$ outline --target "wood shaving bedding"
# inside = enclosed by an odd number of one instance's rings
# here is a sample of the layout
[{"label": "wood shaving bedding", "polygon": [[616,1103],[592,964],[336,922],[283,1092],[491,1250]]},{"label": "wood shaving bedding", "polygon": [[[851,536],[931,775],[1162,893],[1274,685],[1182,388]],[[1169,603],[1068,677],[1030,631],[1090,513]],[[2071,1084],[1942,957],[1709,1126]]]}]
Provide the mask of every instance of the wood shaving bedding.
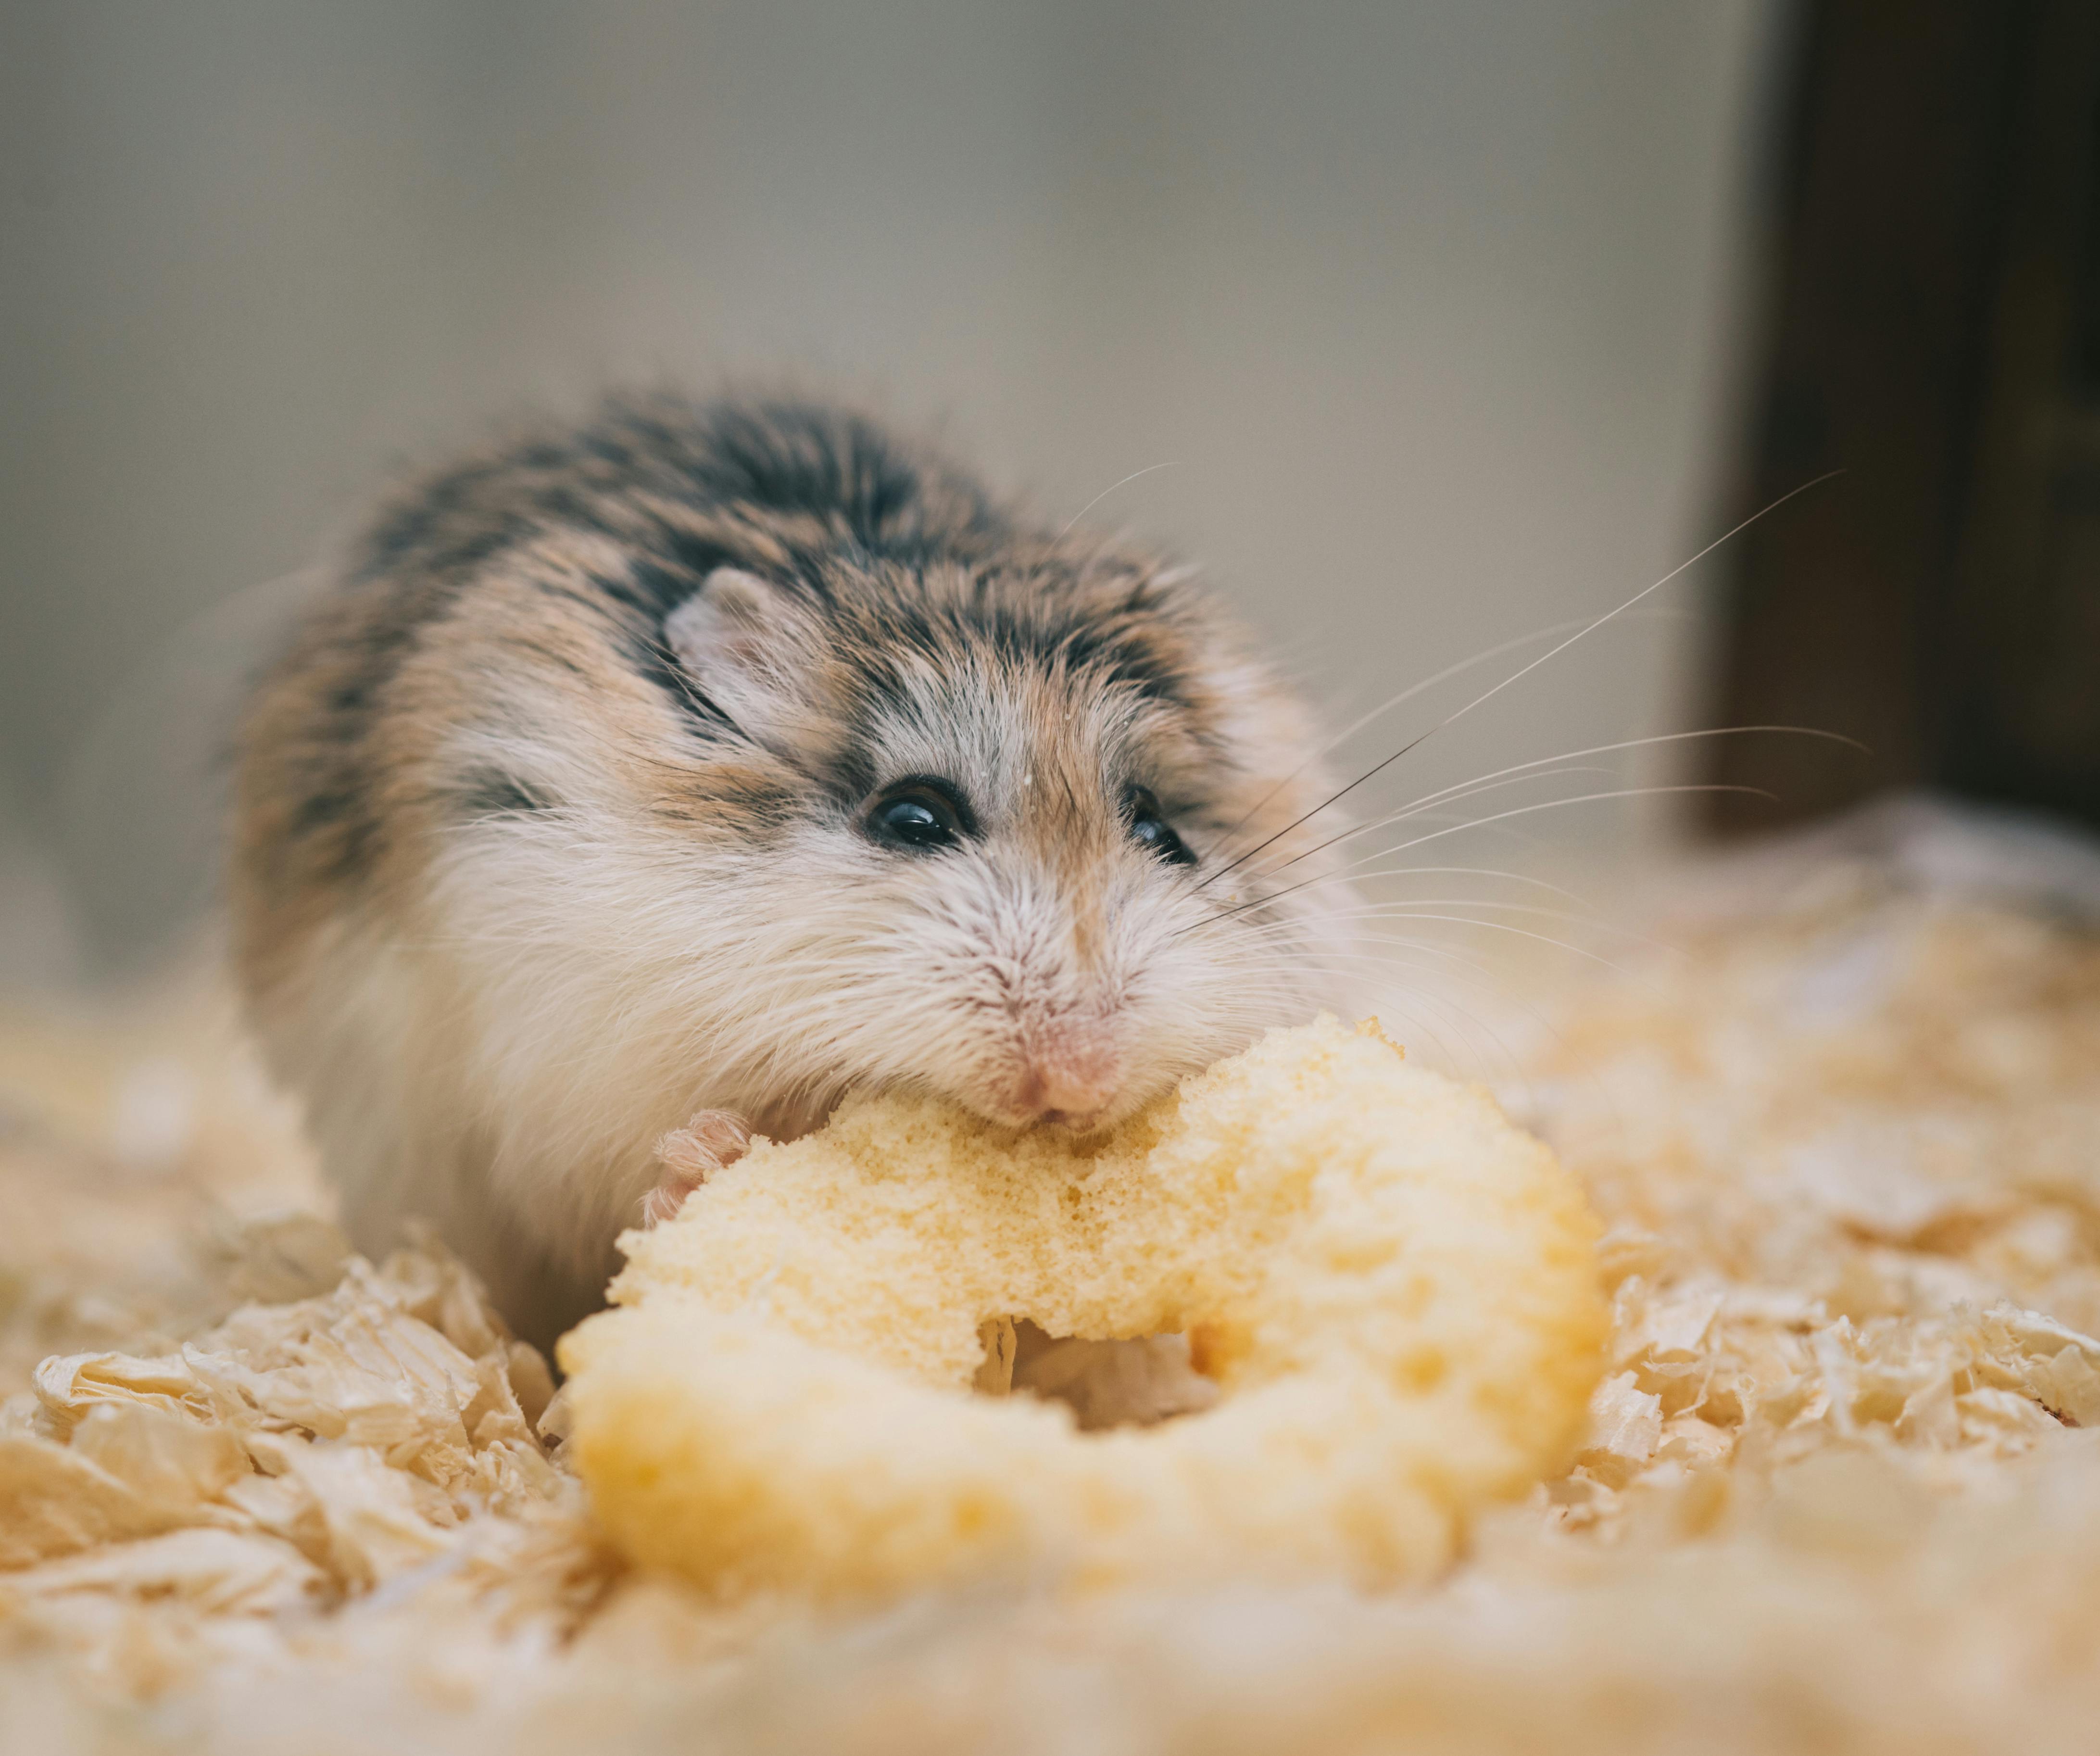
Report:
[{"label": "wood shaving bedding", "polygon": [[[778,1602],[712,1612],[669,1586],[622,1576],[597,1542],[572,1482],[532,1424],[545,1381],[435,1249],[338,1270],[324,1222],[262,1211],[315,1198],[311,1181],[221,1093],[179,1178],[141,1180],[78,1095],[122,1087],[98,1070],[0,1137],[0,1196],[37,1223],[0,1240],[0,1389],[15,1390],[0,1428],[0,1746],[50,1751],[461,1749],[1190,1750],[2044,1751],[2090,1748],[2100,1685],[2100,856],[2067,840],[1917,808],[1674,881],[1676,952],[1526,994],[1546,1015],[1507,1096],[1584,1179],[1608,1224],[1615,1330],[1586,1447],[1573,1471],[1477,1531],[1471,1554],[1434,1588],[1376,1598],[1330,1588],[1116,1592],[1078,1608],[1019,1588],[925,1596],[875,1617],[827,1616]],[[25,1041],[51,1066],[50,1037],[0,1031],[0,1090],[24,1090]],[[108,1065],[90,1032],[81,1066]],[[232,1309],[258,1285],[276,1302]]]}]

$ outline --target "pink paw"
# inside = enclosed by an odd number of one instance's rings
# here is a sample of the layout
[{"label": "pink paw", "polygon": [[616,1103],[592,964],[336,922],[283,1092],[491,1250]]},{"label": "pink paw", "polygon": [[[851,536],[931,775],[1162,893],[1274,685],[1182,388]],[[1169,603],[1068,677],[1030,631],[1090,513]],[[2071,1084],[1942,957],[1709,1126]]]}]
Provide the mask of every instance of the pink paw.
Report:
[{"label": "pink paw", "polygon": [[673,1217],[686,1198],[712,1174],[743,1155],[752,1132],[741,1118],[726,1110],[699,1111],[685,1127],[664,1135],[655,1149],[662,1169],[661,1180],[642,1202],[642,1224],[651,1227]]}]

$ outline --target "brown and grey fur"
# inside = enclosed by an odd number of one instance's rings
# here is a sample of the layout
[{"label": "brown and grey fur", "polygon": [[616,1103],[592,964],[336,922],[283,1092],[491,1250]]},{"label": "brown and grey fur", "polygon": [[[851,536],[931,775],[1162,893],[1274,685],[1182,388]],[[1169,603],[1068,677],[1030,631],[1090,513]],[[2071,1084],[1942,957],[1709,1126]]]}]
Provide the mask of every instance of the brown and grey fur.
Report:
[{"label": "brown and grey fur", "polygon": [[[1317,885],[1261,902],[1260,880],[1220,869],[1318,802],[1304,719],[1211,600],[1153,554],[1087,536],[1055,536],[996,504],[952,467],[824,406],[662,399],[612,404],[583,428],[514,444],[423,480],[384,510],[254,701],[241,735],[233,885],[238,964],[273,1069],[301,1096],[357,1241],[382,1249],[408,1215],[431,1219],[528,1332],[545,1338],[591,1305],[660,1174],[655,1143],[699,1111],[724,1111],[776,1136],[808,1128],[856,1086],[940,1092],[1001,1123],[1103,1123],[1273,1023],[1299,1020],[1326,999],[1345,949],[1338,886]],[[975,817],[961,845],[931,853],[880,845],[867,834],[868,801],[908,774],[951,781]],[[1197,862],[1169,865],[1132,839],[1127,798],[1148,788]],[[1269,883],[1275,893],[1320,872],[1317,858]],[[1293,831],[1255,865],[1304,845]]]}]

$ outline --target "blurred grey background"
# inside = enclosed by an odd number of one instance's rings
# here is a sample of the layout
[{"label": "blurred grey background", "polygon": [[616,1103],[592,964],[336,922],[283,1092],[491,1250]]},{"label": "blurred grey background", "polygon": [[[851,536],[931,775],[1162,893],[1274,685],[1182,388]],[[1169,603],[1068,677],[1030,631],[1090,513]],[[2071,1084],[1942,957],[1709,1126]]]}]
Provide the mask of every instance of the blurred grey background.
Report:
[{"label": "blurred grey background", "polygon": [[[214,836],[209,763],[241,677],[282,625],[295,574],[391,473],[523,408],[576,405],[609,382],[793,378],[939,429],[999,484],[1088,517],[1158,536],[1205,563],[1335,719],[1487,646],[1613,606],[1718,535],[1716,478],[1740,390],[1746,239],[1785,11],[1775,0],[1450,0],[1421,4],[670,3],[11,0],[0,57],[5,339],[0,383],[0,981],[55,981],[148,965],[208,905]],[[1688,722],[1709,665],[1705,578],[1696,569],[1636,618],[1540,670],[1409,761],[1411,787]],[[1668,799],[1545,814],[1551,835],[1666,835]],[[1655,752],[1607,758],[1594,791],[1670,778],[1680,770]],[[1357,741],[1369,758],[1420,718]]]}]

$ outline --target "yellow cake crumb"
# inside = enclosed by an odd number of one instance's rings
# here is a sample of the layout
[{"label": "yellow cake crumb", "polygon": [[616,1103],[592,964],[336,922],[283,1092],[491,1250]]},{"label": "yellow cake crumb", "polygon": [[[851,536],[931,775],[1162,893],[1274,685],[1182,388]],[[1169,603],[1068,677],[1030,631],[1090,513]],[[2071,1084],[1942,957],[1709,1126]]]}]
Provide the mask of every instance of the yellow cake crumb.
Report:
[{"label": "yellow cake crumb", "polygon": [[[565,1339],[575,1460],[607,1530],[630,1557],[726,1594],[787,1586],[829,1595],[879,1595],[990,1568],[1057,1568],[1074,1579],[1342,1574],[1370,1584],[1422,1577],[1448,1559],[1471,1509],[1516,1493],[1566,1463],[1579,1438],[1607,1326],[1588,1207],[1546,1147],[1510,1126],[1485,1094],[1406,1065],[1383,1037],[1327,1019],[1266,1037],[1096,1141],[1002,1131],[934,1101],[903,1096],[853,1100],[818,1135],[788,1146],[761,1141],[656,1230],[630,1235],[615,1304]],[[1082,1434],[1061,1404],[974,1396],[986,1325],[1004,1317],[1092,1339],[1180,1331],[1222,1395],[1215,1409],[1152,1427]]]}]

